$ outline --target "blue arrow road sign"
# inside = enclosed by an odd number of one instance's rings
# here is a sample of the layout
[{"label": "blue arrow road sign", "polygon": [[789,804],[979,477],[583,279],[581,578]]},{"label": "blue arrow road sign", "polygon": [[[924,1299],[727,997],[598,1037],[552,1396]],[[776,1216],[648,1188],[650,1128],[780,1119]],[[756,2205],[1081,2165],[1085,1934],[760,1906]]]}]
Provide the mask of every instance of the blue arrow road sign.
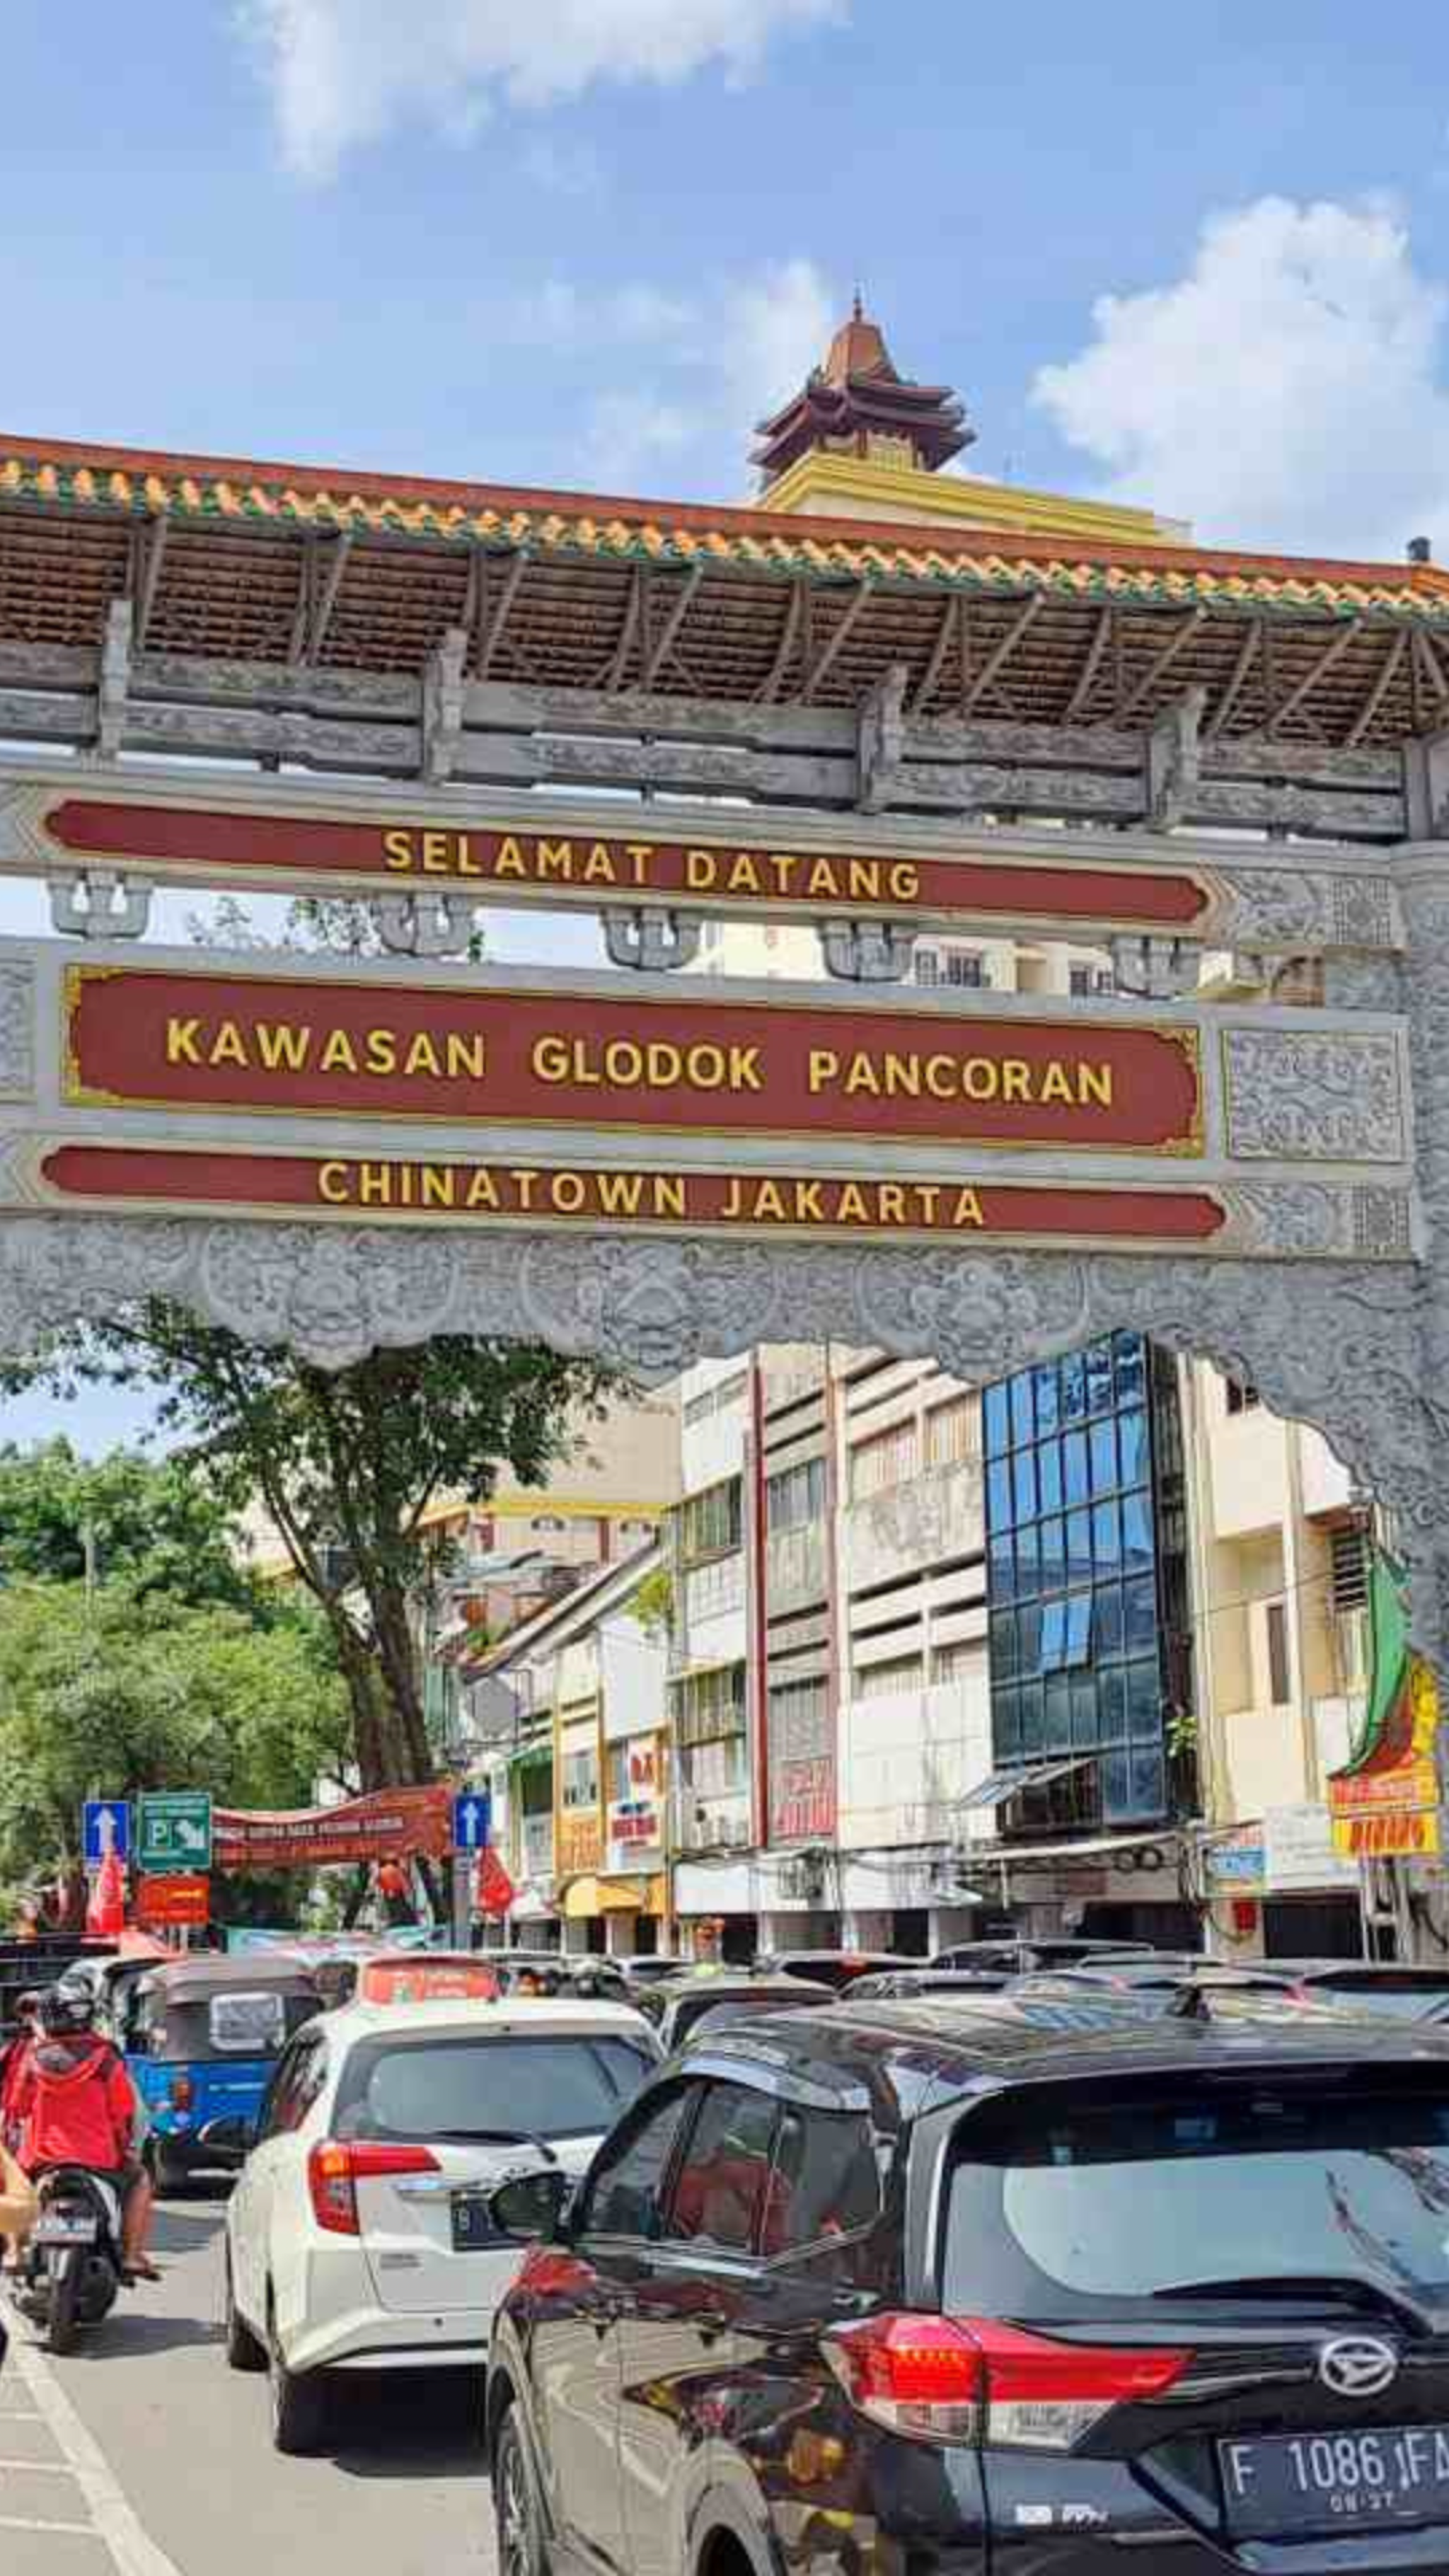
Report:
[{"label": "blue arrow road sign", "polygon": [[478,1853],[488,1846],[491,1815],[491,1799],[488,1791],[468,1790],[455,1794],[453,1805],[453,1842],[456,1853],[467,1855]]},{"label": "blue arrow road sign", "polygon": [[85,1802],[83,1810],[83,1845],[85,1862],[97,1869],[111,1852],[124,1864],[129,1858],[131,1809],[129,1802],[122,1799],[95,1799]]}]

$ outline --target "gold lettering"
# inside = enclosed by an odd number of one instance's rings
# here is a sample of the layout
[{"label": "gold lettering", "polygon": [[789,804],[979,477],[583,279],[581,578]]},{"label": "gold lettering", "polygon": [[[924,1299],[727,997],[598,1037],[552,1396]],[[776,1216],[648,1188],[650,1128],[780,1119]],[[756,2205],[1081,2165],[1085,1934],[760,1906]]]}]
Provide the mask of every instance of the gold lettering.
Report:
[{"label": "gold lettering", "polygon": [[346,1029],[335,1028],[329,1033],[321,1060],[321,1071],[326,1072],[340,1070],[355,1074],[360,1070],[358,1059],[351,1039]]},{"label": "gold lettering", "polygon": [[166,1063],[171,1064],[184,1063],[200,1067],[202,1060],[197,1047],[197,1037],[201,1024],[199,1018],[181,1019],[172,1016],[167,1022],[166,1045]]},{"label": "gold lettering", "polygon": [[552,1176],[550,1191],[551,1204],[560,1214],[576,1214],[583,1206],[586,1195],[586,1185],[581,1175],[572,1171],[559,1171]]},{"label": "gold lettering", "polygon": [[742,1184],[737,1176],[727,1182],[725,1197],[721,1212],[722,1216],[727,1219],[738,1218],[743,1212],[743,1195]]},{"label": "gold lettering", "polygon": [[468,876],[481,876],[484,872],[481,861],[474,857],[470,835],[460,832],[456,839],[456,863],[458,874]]},{"label": "gold lettering", "polygon": [[383,834],[383,843],[386,865],[390,871],[409,871],[414,863],[413,840],[410,832],[399,828]]},{"label": "gold lettering", "polygon": [[371,1074],[381,1076],[396,1074],[397,1069],[397,1042],[395,1032],[387,1028],[373,1028],[366,1033],[366,1069]]},{"label": "gold lettering", "polygon": [[510,1176],[518,1195],[520,1206],[525,1213],[531,1210],[533,1189],[540,1176],[536,1170],[526,1169],[514,1169]]},{"label": "gold lettering", "polygon": [[887,1098],[895,1098],[899,1091],[912,1098],[919,1098],[921,1089],[921,1060],[915,1055],[901,1056],[888,1052],[885,1058],[885,1089]]},{"label": "gold lettering", "polygon": [[852,1056],[844,1087],[847,1098],[864,1091],[874,1097],[879,1097],[882,1088],[880,1076],[872,1059],[865,1051],[858,1051]]},{"label": "gold lettering", "polygon": [[475,1171],[470,1182],[466,1204],[469,1209],[481,1206],[495,1211],[499,1205],[498,1194],[491,1175],[487,1168],[479,1166]]},{"label": "gold lettering", "polygon": [[880,1184],[878,1190],[878,1200],[881,1222],[902,1225],[906,1222],[905,1188],[896,1184]]},{"label": "gold lettering", "polygon": [[636,1174],[603,1172],[598,1176],[598,1190],[602,1212],[607,1215],[636,1216],[639,1211],[643,1188],[643,1176]]},{"label": "gold lettering", "polygon": [[787,1213],[783,1195],[777,1183],[767,1179],[756,1184],[753,1214],[757,1221],[765,1218],[784,1219]]},{"label": "gold lettering", "polygon": [[765,1088],[759,1062],[760,1049],[758,1045],[732,1045],[729,1051],[729,1087],[736,1091],[750,1090],[759,1093]]},{"label": "gold lettering", "polygon": [[480,1082],[484,1079],[486,1064],[486,1046],[482,1032],[450,1031],[445,1034],[445,1056],[447,1077],[451,1080],[468,1079]]},{"label": "gold lettering", "polygon": [[312,1031],[308,1025],[258,1023],[255,1032],[260,1062],[269,1072],[283,1069],[295,1072],[304,1071],[310,1054]]},{"label": "gold lettering", "polygon": [[249,1061],[241,1029],[235,1021],[227,1020],[222,1023],[210,1049],[208,1061],[211,1066],[227,1063],[245,1067]]},{"label": "gold lettering", "polygon": [[422,869],[424,873],[445,874],[450,872],[449,836],[445,830],[427,830],[422,833]]},{"label": "gold lettering", "polygon": [[451,1167],[427,1165],[422,1170],[422,1202],[425,1207],[437,1207],[452,1208],[456,1202],[456,1175]]},{"label": "gold lettering", "polygon": [[669,1216],[683,1218],[687,1212],[686,1192],[687,1184],[683,1175],[668,1176],[655,1176],[653,1187],[654,1212],[657,1217]]},{"label": "gold lettering", "polygon": [[686,876],[688,889],[696,892],[711,891],[715,888],[718,872],[718,854],[707,849],[691,849],[686,852]]},{"label": "gold lettering", "polygon": [[361,1204],[389,1204],[391,1197],[391,1174],[386,1164],[363,1164],[360,1168],[358,1195]]},{"label": "gold lettering", "polygon": [[820,1093],[837,1079],[839,1072],[839,1056],[830,1050],[812,1049],[809,1053],[807,1061],[807,1089],[813,1095]]},{"label": "gold lettering", "polygon": [[840,1200],[837,1210],[837,1222],[869,1222],[869,1211],[862,1191],[854,1182],[847,1182],[842,1185]]},{"label": "gold lettering", "polygon": [[879,901],[881,890],[881,875],[880,862],[875,859],[851,857],[848,863],[849,893],[852,901]]},{"label": "gold lettering", "polygon": [[1001,1096],[1004,1102],[1027,1103],[1032,1099],[1031,1068],[1024,1060],[1006,1058],[1001,1064]]},{"label": "gold lettering", "polygon": [[795,874],[802,862],[796,854],[774,853],[769,856],[768,864],[773,873],[776,891],[782,895],[788,894]]},{"label": "gold lettering", "polygon": [[545,1035],[536,1040],[532,1051],[531,1068],[536,1079],[551,1083],[565,1082],[574,1077],[573,1052],[570,1042],[559,1036]]},{"label": "gold lettering", "polygon": [[540,882],[555,879],[571,882],[573,874],[573,846],[571,841],[548,842],[540,838],[536,843],[535,860],[535,873]]},{"label": "gold lettering", "polygon": [[626,844],[625,853],[631,864],[633,885],[638,887],[647,885],[650,881],[649,873],[654,853],[652,844]]},{"label": "gold lettering", "polygon": [[338,1205],[347,1204],[349,1199],[349,1166],[344,1162],[330,1161],[321,1165],[317,1175],[319,1195],[328,1203]]},{"label": "gold lettering", "polygon": [[951,1223],[956,1226],[968,1225],[981,1228],[985,1222],[977,1192],[974,1188],[964,1187],[958,1192]]},{"label": "gold lettering", "polygon": [[974,1102],[993,1101],[999,1094],[999,1068],[989,1059],[969,1058],[964,1060],[960,1068],[962,1090],[966,1098]]},{"label": "gold lettering", "polygon": [[926,1059],[924,1070],[927,1092],[935,1099],[945,1101],[954,1100],[959,1094],[959,1069],[955,1061],[948,1056],[937,1054]]},{"label": "gold lettering", "polygon": [[1066,1067],[1058,1060],[1052,1058],[1043,1070],[1040,1092],[1042,1102],[1058,1101],[1073,1102],[1075,1095]]},{"label": "gold lettering", "polygon": [[910,903],[917,900],[919,893],[919,869],[914,863],[898,862],[891,865],[888,882],[890,895],[896,901]]},{"label": "gold lettering", "polygon": [[1113,1103],[1113,1070],[1111,1064],[1105,1061],[1095,1065],[1081,1061],[1078,1070],[1079,1077],[1078,1092],[1080,1106],[1092,1104],[1109,1110]]},{"label": "gold lettering", "polygon": [[727,884],[730,892],[746,892],[757,895],[762,892],[758,868],[752,854],[746,851],[739,851],[730,868]]},{"label": "gold lettering", "polygon": [[436,1045],[430,1033],[426,1031],[417,1031],[411,1040],[402,1067],[405,1076],[411,1077],[425,1072],[434,1078],[441,1078],[443,1067]]},{"label": "gold lettering", "polygon": [[501,842],[494,865],[494,873],[496,877],[526,878],[529,873],[517,837],[505,836]]},{"label": "gold lettering", "polygon": [[797,1221],[823,1223],[826,1218],[821,1195],[821,1184],[817,1182],[796,1182],[794,1189],[794,1211]]},{"label": "gold lettering", "polygon": [[810,898],[841,899],[833,861],[823,857],[815,860],[810,868],[805,891]]},{"label": "gold lettering", "polygon": [[936,1203],[941,1194],[941,1185],[919,1183],[914,1185],[916,1197],[921,1201],[924,1219],[929,1224],[935,1224]]}]

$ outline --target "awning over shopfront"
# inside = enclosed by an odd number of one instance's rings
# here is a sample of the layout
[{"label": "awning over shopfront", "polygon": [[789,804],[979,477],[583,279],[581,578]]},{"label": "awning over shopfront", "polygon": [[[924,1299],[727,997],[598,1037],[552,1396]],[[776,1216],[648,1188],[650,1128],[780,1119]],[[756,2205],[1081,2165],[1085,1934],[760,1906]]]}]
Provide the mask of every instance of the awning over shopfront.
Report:
[{"label": "awning over shopfront", "polygon": [[999,1806],[1023,1790],[1041,1787],[1086,1768],[1097,1756],[1079,1755],[994,1772],[967,1794],[959,1803],[966,1811]]},{"label": "awning over shopfront", "polygon": [[561,1909],[565,1919],[574,1922],[612,1913],[656,1913],[662,1911],[662,1879],[642,1876],[631,1878],[611,1879],[595,1875],[585,1875],[573,1881],[563,1895]]},{"label": "awning over shopfront", "polygon": [[539,1921],[555,1919],[560,1911],[556,1901],[535,1886],[525,1886],[515,1898],[510,1910],[513,1921]]}]

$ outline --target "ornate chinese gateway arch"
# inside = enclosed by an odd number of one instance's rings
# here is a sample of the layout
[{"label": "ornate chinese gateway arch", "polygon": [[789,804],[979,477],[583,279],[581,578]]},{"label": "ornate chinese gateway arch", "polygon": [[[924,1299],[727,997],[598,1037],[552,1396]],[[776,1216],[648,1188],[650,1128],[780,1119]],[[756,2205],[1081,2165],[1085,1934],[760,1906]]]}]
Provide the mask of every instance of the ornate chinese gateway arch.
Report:
[{"label": "ornate chinese gateway arch", "polygon": [[[21,1350],[54,1326],[154,1292],[328,1365],[442,1331],[539,1337],[660,1377],[764,1339],[848,1338],[985,1377],[1125,1325],[1249,1375],[1275,1409],[1311,1420],[1400,1519],[1422,1647],[1443,1655],[1449,1606],[1449,585],[1432,567],[1297,566],[1146,544],[1067,564],[1042,541],[792,520],[412,485],[343,492],[318,475],[109,454],[10,455],[0,450],[0,870],[49,885],[57,938],[0,943],[0,1343]],[[372,904],[389,956],[230,954],[144,939],[155,895],[179,887],[341,895]],[[1109,954],[1116,974],[1071,997],[903,987],[917,941],[959,933]],[[474,909],[491,903],[599,916],[611,965],[600,972],[508,970],[467,960]],[[817,932],[826,985],[695,974],[708,922]]]}]

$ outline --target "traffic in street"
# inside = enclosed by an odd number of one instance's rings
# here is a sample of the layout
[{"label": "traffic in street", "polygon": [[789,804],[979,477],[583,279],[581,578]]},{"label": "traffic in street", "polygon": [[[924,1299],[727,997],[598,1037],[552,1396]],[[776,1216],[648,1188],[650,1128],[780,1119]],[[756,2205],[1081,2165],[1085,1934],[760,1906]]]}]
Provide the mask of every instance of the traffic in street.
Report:
[{"label": "traffic in street", "polygon": [[11,2318],[11,2349],[0,2373],[0,2565],[8,2576],[257,2576],[261,2570],[301,2567],[356,2576],[486,2576],[492,2568],[491,2522],[478,2442],[479,2376],[384,2381],[354,2389],[335,2447],[310,2461],[288,2461],[271,2450],[266,2379],[238,2378],[224,2364],[222,2239],[226,2188],[210,2184],[160,2205],[154,2243],[163,2281],[128,2300],[97,2337],[60,2361],[43,2354]]}]

